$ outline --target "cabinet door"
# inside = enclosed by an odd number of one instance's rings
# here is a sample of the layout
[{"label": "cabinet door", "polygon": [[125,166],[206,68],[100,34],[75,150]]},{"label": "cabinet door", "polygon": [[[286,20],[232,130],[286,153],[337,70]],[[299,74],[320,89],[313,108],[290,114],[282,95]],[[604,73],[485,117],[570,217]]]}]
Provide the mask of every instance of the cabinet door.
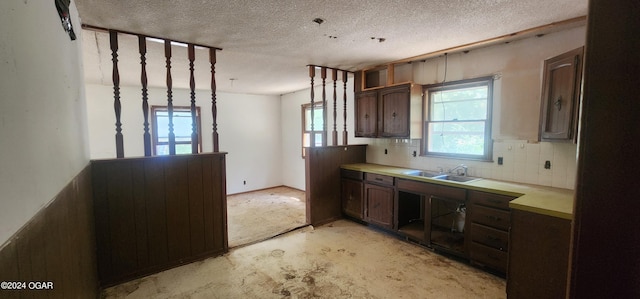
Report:
[{"label": "cabinet door", "polygon": [[377,92],[373,91],[371,92],[361,92],[356,94],[355,101],[355,137],[377,137]]},{"label": "cabinet door", "polygon": [[393,229],[394,203],[394,191],[392,187],[387,187],[370,184],[365,184],[365,221],[386,228]]},{"label": "cabinet door", "polygon": [[564,219],[513,209],[512,214],[512,224],[510,235],[507,287],[507,297],[512,298],[565,298],[569,260],[571,229],[571,220]]},{"label": "cabinet door", "polygon": [[380,109],[378,114],[379,120],[379,135],[383,137],[409,137],[410,95],[410,90],[408,86],[400,86],[402,87],[384,89],[379,92]]},{"label": "cabinet door", "polygon": [[363,218],[363,202],[362,198],[363,188],[363,182],[349,179],[341,179],[342,185],[342,207],[343,213],[349,216],[362,220]]},{"label": "cabinet door", "polygon": [[581,77],[581,66],[582,62],[583,48],[579,48],[545,61],[544,74],[543,99],[541,117],[541,140],[546,141],[570,141],[574,140],[577,129],[578,105],[580,93]]}]

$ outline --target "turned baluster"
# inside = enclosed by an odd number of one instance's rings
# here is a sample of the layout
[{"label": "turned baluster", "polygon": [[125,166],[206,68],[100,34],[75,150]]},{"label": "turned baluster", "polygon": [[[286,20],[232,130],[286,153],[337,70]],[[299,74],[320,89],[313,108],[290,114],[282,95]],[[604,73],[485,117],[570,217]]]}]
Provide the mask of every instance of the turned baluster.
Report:
[{"label": "turned baluster", "polygon": [[168,124],[169,150],[169,155],[175,155],[176,153],[175,137],[173,125],[173,109],[172,88],[171,65],[171,42],[168,40],[164,40],[164,46],[166,62],[166,74],[167,96]]},{"label": "turned baluster", "polygon": [[326,67],[322,67],[321,69],[322,87],[322,108],[323,106],[322,113],[323,124],[322,131],[322,146],[327,146],[327,115],[326,86]]},{"label": "turned baluster", "polygon": [[348,72],[346,71],[342,71],[343,87],[344,92],[343,95],[343,117],[344,121],[343,138],[343,145],[347,145],[348,143],[347,122],[347,80]]},{"label": "turned baluster", "polygon": [[114,108],[116,120],[116,133],[115,137],[116,145],[116,154],[117,158],[124,158],[124,151],[122,130],[121,117],[120,87],[120,81],[118,67],[118,39],[116,31],[111,30],[109,31],[110,39],[110,46],[112,53],[112,61],[113,65],[112,74],[112,79],[114,87]]},{"label": "turned baluster", "polygon": [[144,156],[152,156],[151,143],[151,136],[149,130],[149,122],[148,118],[149,116],[147,76],[146,67],[146,37],[138,34],[139,49],[141,64],[142,105],[143,114],[144,120],[143,124],[144,128],[143,140],[144,146]]},{"label": "turned baluster", "polygon": [[211,68],[211,80],[212,100],[212,104],[213,128],[212,138],[213,140],[213,152],[219,152],[219,138],[217,128],[217,114],[216,91],[215,71],[216,55],[216,49],[210,47],[209,52],[209,56]]},{"label": "turned baluster", "polygon": [[310,116],[311,120],[310,125],[310,147],[315,147],[315,142],[314,121],[314,112],[315,108],[314,95],[314,84],[315,70],[315,66],[311,65],[309,67],[309,73],[311,84],[310,96],[311,104]]},{"label": "turned baluster", "polygon": [[191,104],[190,106],[192,122],[192,132],[191,136],[192,154],[197,154],[199,149],[198,134],[196,111],[195,84],[194,70],[195,50],[194,44],[188,44],[188,57],[189,61],[190,81],[190,90]]},{"label": "turned baluster", "polygon": [[333,91],[333,122],[332,141],[332,145],[336,147],[338,143],[337,138],[338,140],[337,133],[337,73],[337,69],[332,69]]}]

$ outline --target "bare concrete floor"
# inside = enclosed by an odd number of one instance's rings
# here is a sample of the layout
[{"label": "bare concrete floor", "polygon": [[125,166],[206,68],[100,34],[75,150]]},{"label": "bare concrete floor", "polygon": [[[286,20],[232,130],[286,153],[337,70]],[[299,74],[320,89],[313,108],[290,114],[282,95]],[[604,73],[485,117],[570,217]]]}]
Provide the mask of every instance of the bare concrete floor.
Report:
[{"label": "bare concrete floor", "polygon": [[414,245],[347,220],[340,220],[314,229],[310,226],[258,243],[233,249],[227,254],[169,270],[107,289],[104,293],[105,298],[505,298],[505,280],[434,253],[424,248]]},{"label": "bare concrete floor", "polygon": [[301,226],[306,223],[305,212],[305,192],[299,190],[287,187],[276,187],[263,190],[227,196],[228,241],[230,247],[234,247],[261,241],[279,234]]}]

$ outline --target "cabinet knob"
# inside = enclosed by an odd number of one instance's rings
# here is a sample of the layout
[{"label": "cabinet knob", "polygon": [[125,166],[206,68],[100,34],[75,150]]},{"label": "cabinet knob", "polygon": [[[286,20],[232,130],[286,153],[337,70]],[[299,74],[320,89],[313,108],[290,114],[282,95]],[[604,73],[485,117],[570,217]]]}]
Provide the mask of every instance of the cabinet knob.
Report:
[{"label": "cabinet knob", "polygon": [[396,116],[396,112],[393,112],[392,115],[393,118],[397,117]]},{"label": "cabinet knob", "polygon": [[367,115],[366,113],[364,116],[365,119],[368,119],[369,117],[368,113]]},{"label": "cabinet knob", "polygon": [[558,110],[559,111],[561,110],[562,106],[562,96],[560,96],[554,103],[554,105]]}]

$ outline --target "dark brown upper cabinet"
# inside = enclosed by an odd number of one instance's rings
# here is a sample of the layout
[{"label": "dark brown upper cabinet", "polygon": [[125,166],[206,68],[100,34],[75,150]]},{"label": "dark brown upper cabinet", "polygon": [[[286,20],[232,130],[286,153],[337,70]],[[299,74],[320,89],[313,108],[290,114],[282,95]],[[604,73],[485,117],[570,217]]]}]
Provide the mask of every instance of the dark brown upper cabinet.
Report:
[{"label": "dark brown upper cabinet", "polygon": [[582,75],[582,66],[584,47],[582,47],[546,60],[544,66],[544,74],[542,96],[540,131],[540,141],[563,142],[577,142],[577,131]]},{"label": "dark brown upper cabinet", "polygon": [[355,137],[412,138],[420,134],[419,126],[420,120],[418,116],[415,112],[420,113],[419,107],[413,111],[412,107],[415,103],[420,104],[420,90],[417,95],[414,88],[410,84],[399,85],[371,90],[356,92],[355,101]]},{"label": "dark brown upper cabinet", "polygon": [[378,95],[377,91],[369,91],[363,92],[356,93],[355,100],[355,137],[377,137],[377,111]]}]

